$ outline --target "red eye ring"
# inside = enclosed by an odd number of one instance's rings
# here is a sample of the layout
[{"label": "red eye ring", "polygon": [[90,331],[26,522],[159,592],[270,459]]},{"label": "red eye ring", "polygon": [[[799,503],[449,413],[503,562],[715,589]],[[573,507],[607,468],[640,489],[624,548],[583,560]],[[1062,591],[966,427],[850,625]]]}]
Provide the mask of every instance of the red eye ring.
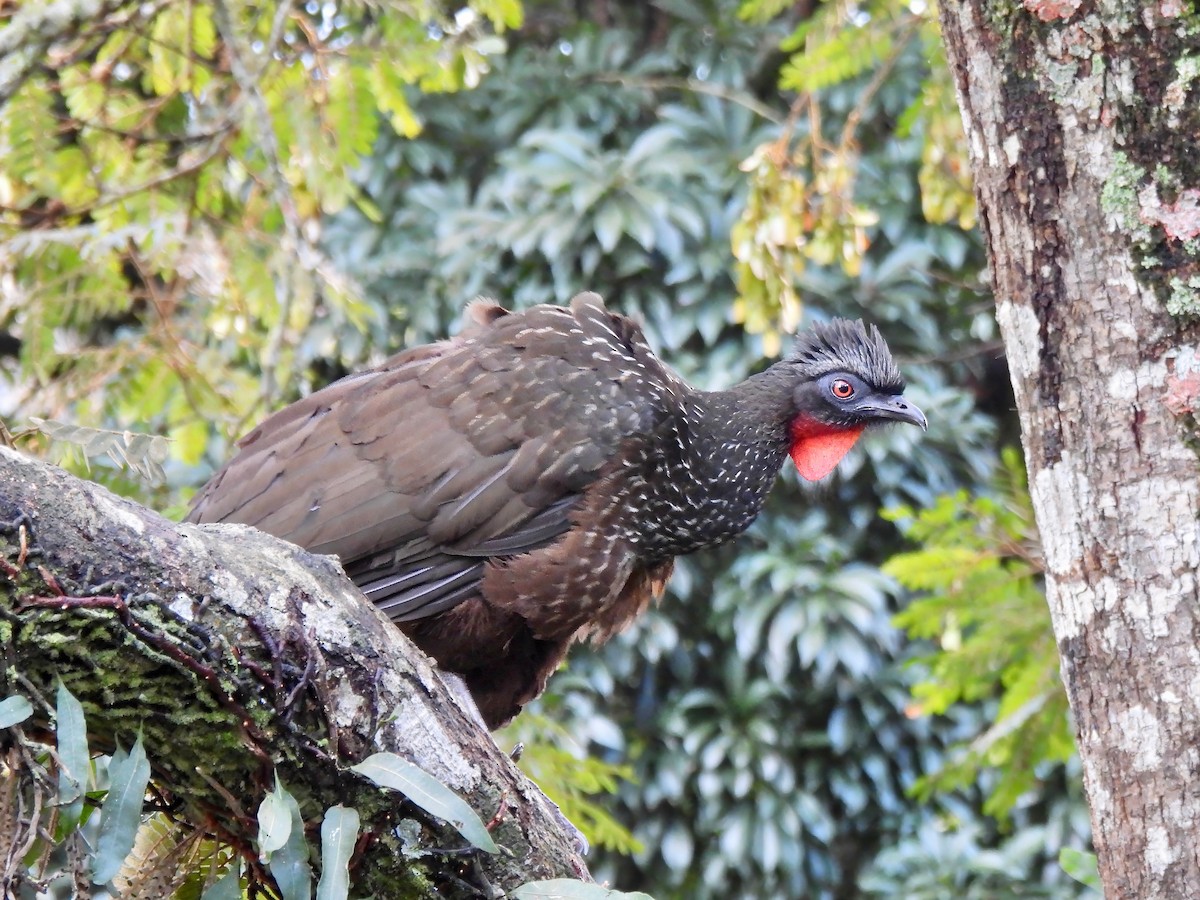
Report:
[{"label": "red eye ring", "polygon": [[836,379],[830,385],[830,390],[834,397],[840,400],[847,400],[854,396],[855,389],[851,383],[844,379]]}]

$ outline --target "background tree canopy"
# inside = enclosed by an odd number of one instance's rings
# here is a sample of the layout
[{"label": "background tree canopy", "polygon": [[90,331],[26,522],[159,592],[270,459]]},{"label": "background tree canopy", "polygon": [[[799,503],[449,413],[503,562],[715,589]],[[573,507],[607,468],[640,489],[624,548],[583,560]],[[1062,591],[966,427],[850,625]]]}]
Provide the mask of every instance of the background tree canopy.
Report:
[{"label": "background tree canopy", "polygon": [[7,65],[0,77],[0,202],[4,407],[21,447],[50,454],[151,505],[176,510],[265,412],[397,348],[445,335],[466,302],[480,293],[520,307],[597,289],[613,308],[638,316],[661,355],[697,385],[723,387],[766,365],[802,317],[863,316],[883,329],[931,422],[928,434],[891,430],[855,451],[831,483],[814,488],[786,473],[762,518],[741,541],[681,564],[662,605],[606,648],[576,650],[541,702],[500,739],[526,742],[525,766],[597,842],[593,873],[662,898],[1067,896],[1080,889],[1056,863],[1060,848],[1086,848],[1088,830],[1038,577],[1038,552],[1017,462],[999,460],[1015,433],[966,176],[959,129],[931,18],[915,4],[793,5],[768,0],[640,3],[480,0],[457,8],[431,3],[78,2],[74,18],[50,17],[39,3],[16,4],[0,37]]}]

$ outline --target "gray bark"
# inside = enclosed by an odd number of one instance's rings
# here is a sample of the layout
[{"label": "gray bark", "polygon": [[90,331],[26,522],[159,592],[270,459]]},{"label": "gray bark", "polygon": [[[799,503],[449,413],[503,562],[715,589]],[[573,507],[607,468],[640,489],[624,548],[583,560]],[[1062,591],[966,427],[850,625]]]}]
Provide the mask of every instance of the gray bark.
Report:
[{"label": "gray bark", "polygon": [[[140,729],[157,784],[187,819],[252,852],[255,812],[276,773],[300,803],[314,847],[323,810],[338,803],[358,808],[368,838],[353,870],[355,896],[453,896],[466,883],[482,897],[543,877],[586,877],[588,872],[552,806],[452,697],[434,666],[360,595],[332,559],[317,556],[244,526],[181,526],[52,466],[0,449],[0,696],[36,691],[52,699],[58,678],[83,702],[93,747],[129,746]],[[377,750],[400,754],[463,795],[491,830],[502,854],[460,853],[467,844],[454,830],[346,769]],[[402,847],[395,829],[406,818],[420,824],[420,846]]]},{"label": "gray bark", "polygon": [[1179,62],[1197,52],[1195,21],[1184,22],[1183,3],[942,0],[939,13],[970,147],[1001,327],[1015,387],[1034,506],[1046,557],[1047,590],[1064,676],[1076,724],[1102,879],[1109,898],[1183,898],[1200,896],[1200,536],[1200,465],[1196,455],[1194,404],[1199,392],[1195,319],[1168,314],[1196,302],[1199,221],[1189,222],[1189,190],[1200,185],[1196,156],[1200,103]]}]

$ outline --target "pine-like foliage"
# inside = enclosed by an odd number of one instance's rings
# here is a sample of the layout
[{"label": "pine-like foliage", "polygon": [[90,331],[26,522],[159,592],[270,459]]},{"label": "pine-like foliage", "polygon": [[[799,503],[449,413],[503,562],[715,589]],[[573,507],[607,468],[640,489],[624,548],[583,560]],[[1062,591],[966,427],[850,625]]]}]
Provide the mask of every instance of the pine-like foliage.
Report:
[{"label": "pine-like foliage", "polygon": [[[51,15],[46,4],[29,0],[5,5],[5,46],[31,48],[8,56],[0,86],[0,195],[3,363],[15,384],[7,408],[15,412],[13,432],[26,433],[26,416],[62,423],[39,433],[89,451],[102,439],[67,427],[154,434],[169,438],[158,502],[176,502],[209,449],[224,453],[232,436],[313,381],[315,361],[362,359],[365,335],[387,318],[357,298],[351,279],[331,265],[318,246],[321,218],[362,199],[350,175],[374,143],[384,118],[401,133],[415,134],[421,125],[407,104],[407,90],[452,91],[480,80],[490,55],[504,50],[499,33],[522,21],[517,0],[483,0],[452,15],[433,3],[309,4],[228,0],[163,3],[63,1]],[[108,483],[147,496],[145,488],[114,477]],[[126,441],[122,463],[135,458]]]},{"label": "pine-like foliage", "polygon": [[995,769],[995,779],[984,811],[1004,818],[1054,770],[1052,764],[1065,762],[1074,755],[1074,739],[1047,606],[1041,586],[1043,565],[1019,453],[1007,451],[994,496],[970,496],[964,491],[942,497],[919,513],[907,505],[888,510],[886,517],[901,524],[906,536],[922,549],[894,555],[883,569],[919,596],[894,618],[912,637],[937,641],[938,651],[916,659],[926,673],[913,688],[922,714],[943,714],[957,703],[999,698],[991,727],[958,749],[942,769],[922,778],[916,785],[917,796],[928,798],[935,791],[976,783],[982,766]]},{"label": "pine-like foliage", "polygon": [[[732,233],[739,297],[735,312],[751,331],[764,331],[781,313],[785,324],[795,326],[802,304],[795,285],[808,265],[838,265],[850,276],[857,276],[879,220],[878,210],[861,201],[858,183],[863,151],[859,139],[877,92],[883,88],[896,65],[916,47],[930,62],[924,81],[900,118],[897,136],[922,136],[922,163],[919,173],[923,210],[928,221],[942,223],[956,220],[964,230],[973,226],[974,200],[961,128],[932,7],[891,0],[857,3],[840,1],[821,4],[796,25],[780,46],[791,55],[778,71],[780,86],[798,94],[791,99],[789,114],[776,138],[760,147],[741,167],[750,174],[750,197]],[[739,15],[754,22],[771,22],[783,9],[773,0],[743,0]],[[855,82],[855,90],[842,98],[849,104],[827,120],[827,89]]]}]

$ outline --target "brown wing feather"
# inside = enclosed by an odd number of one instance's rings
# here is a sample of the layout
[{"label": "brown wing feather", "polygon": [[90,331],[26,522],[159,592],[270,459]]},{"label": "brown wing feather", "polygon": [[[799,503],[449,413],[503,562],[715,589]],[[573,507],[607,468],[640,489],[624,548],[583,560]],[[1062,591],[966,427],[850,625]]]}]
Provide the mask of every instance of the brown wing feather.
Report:
[{"label": "brown wing feather", "polygon": [[[572,512],[585,490],[628,437],[652,430],[659,411],[626,373],[656,363],[634,322],[609,313],[595,294],[584,294],[567,308],[544,306],[512,314],[493,304],[475,303],[468,310],[468,325],[457,338],[400,353],[374,370],[350,376],[275,414],[242,440],[239,453],[196,498],[189,519],[198,522],[246,522],[317,552],[339,554],[350,576],[395,620],[412,621],[441,613],[478,595],[487,557],[515,555],[549,545],[570,528]],[[525,602],[519,613],[538,619],[538,611]]]}]

